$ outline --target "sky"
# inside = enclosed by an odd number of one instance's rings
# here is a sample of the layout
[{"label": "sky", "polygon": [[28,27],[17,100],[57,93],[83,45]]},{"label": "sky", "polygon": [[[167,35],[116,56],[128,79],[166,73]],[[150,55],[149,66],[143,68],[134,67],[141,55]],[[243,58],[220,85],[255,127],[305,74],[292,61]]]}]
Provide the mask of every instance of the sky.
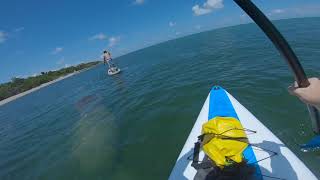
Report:
[{"label": "sky", "polygon": [[[7,82],[14,77],[26,77],[36,75],[44,71],[55,70],[84,62],[100,59],[102,51],[106,49],[115,57],[152,45],[191,34],[222,27],[251,22],[250,18],[231,0],[92,0],[88,1],[42,0],[30,0],[26,1],[16,0],[0,0],[0,83]],[[315,17],[320,16],[320,0],[252,0],[270,19],[277,19],[301,17]]]}]

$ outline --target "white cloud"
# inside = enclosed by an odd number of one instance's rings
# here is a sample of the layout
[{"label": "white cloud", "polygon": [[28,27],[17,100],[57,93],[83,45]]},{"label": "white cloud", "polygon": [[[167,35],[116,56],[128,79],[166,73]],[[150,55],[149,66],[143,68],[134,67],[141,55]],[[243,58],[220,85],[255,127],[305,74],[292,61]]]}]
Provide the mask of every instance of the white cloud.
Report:
[{"label": "white cloud", "polygon": [[174,22],[169,22],[169,26],[172,27],[176,25],[176,23]]},{"label": "white cloud", "polygon": [[270,18],[275,19],[289,18],[302,17],[315,17],[320,16],[320,4],[313,4],[309,3],[311,4],[306,4],[298,6],[299,7],[294,7],[279,9],[274,9],[268,12],[267,14]]},{"label": "white cloud", "polygon": [[19,32],[24,30],[26,28],[22,27],[20,27],[15,29],[14,28],[14,32]]},{"label": "white cloud", "polygon": [[56,47],[51,53],[51,54],[55,54],[54,55],[59,53],[63,51],[63,48],[61,47]]},{"label": "white cloud", "polygon": [[286,11],[284,9],[276,9],[271,12],[278,14],[281,13],[283,13]]},{"label": "white cloud", "polygon": [[143,4],[145,1],[146,0],[135,0],[134,3],[134,4],[139,5]]},{"label": "white cloud", "polygon": [[88,39],[90,40],[103,40],[107,38],[107,36],[105,34],[101,33],[94,35],[93,36]]},{"label": "white cloud", "polygon": [[285,13],[287,10],[285,9],[275,9],[271,10],[269,13],[266,14],[269,16],[271,16]]},{"label": "white cloud", "polygon": [[193,10],[194,15],[198,16],[211,13],[212,12],[217,9],[220,9],[224,7],[223,0],[208,0],[201,6],[197,4],[192,7],[192,12]]},{"label": "white cloud", "polygon": [[201,8],[199,5],[196,5],[192,7],[192,12],[193,10],[194,15],[198,16],[210,13],[213,11],[210,9]]},{"label": "white cloud", "polygon": [[114,37],[110,37],[109,40],[109,47],[112,47],[116,45],[116,43],[117,45],[120,40],[120,37],[118,37],[112,36]]},{"label": "white cloud", "polygon": [[7,39],[7,33],[3,31],[0,30],[0,43],[4,43]]}]

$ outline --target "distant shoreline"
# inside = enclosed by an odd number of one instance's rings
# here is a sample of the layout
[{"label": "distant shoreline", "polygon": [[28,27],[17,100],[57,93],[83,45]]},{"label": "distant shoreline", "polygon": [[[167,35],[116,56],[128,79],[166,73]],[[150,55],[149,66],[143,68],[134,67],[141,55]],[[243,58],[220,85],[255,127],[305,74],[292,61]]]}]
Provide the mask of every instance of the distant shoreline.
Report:
[{"label": "distant shoreline", "polygon": [[80,73],[88,70],[95,67],[101,63],[99,63],[91,67],[77,71],[74,72],[58,78],[46,83],[40,85],[36,87],[26,91],[13,96],[12,96],[0,101],[0,106],[1,106],[17,99],[24,96],[41,89],[42,88],[46,87],[50,85],[65,79]]},{"label": "distant shoreline", "polygon": [[42,84],[39,86],[26,91],[10,97],[1,101],[0,102],[0,106],[1,106],[17,99],[24,96],[36,91],[42,88],[50,85],[67,78],[77,74],[81,72],[79,71],[72,73],[58,78],[49,82]]}]

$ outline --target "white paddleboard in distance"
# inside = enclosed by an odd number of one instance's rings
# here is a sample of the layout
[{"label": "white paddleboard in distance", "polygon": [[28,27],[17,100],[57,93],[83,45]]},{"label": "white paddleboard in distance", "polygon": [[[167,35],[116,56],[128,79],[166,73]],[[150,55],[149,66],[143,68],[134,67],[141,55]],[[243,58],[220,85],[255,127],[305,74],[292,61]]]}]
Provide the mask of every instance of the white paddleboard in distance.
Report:
[{"label": "white paddleboard in distance", "polygon": [[118,68],[116,67],[112,67],[108,69],[108,75],[114,75],[119,73],[122,71]]},{"label": "white paddleboard in distance", "polygon": [[[275,179],[298,180],[317,180],[316,176],[312,173],[300,159],[266,127],[253,115],[231,95],[225,90],[218,86],[213,87],[208,96],[189,136],[181,152],[169,177],[170,180],[193,180],[197,172],[195,168],[191,166],[193,154],[194,144],[197,140],[199,135],[201,135],[202,125],[209,120],[216,116],[229,116],[237,118],[241,123],[244,128],[256,131],[256,133],[246,132],[250,144],[243,153],[244,158],[250,163],[254,165],[256,169],[255,179]],[[202,150],[199,155],[200,162],[205,156]],[[274,155],[271,153],[277,153]]]}]

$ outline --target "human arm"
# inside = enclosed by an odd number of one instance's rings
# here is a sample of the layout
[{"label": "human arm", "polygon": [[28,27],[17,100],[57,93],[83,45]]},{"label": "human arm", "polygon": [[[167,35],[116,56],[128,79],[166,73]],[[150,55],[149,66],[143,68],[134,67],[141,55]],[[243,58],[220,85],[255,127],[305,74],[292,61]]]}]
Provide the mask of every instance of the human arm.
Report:
[{"label": "human arm", "polygon": [[315,77],[313,78],[309,78],[310,85],[308,87],[304,88],[299,88],[296,83],[293,85],[289,87],[289,92],[293,95],[297,96],[300,100],[308,104],[312,105],[316,107],[320,110],[320,79]]}]

